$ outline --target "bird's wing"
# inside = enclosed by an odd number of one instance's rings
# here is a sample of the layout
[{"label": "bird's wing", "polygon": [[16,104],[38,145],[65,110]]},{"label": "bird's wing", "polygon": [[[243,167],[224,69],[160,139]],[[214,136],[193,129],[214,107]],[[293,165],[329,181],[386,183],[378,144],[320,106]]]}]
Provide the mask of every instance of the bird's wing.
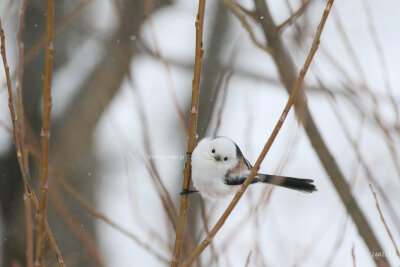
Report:
[{"label": "bird's wing", "polygon": [[238,157],[239,161],[242,160],[244,161],[248,170],[251,170],[253,167],[250,163],[244,156],[237,144],[235,144],[236,148],[237,159]]},{"label": "bird's wing", "polygon": [[[224,182],[227,185],[240,185],[244,183],[247,178],[247,174],[240,175],[236,176],[228,175],[229,174],[225,175]],[[260,181],[259,177],[256,176],[251,182],[252,184],[257,183]]]}]

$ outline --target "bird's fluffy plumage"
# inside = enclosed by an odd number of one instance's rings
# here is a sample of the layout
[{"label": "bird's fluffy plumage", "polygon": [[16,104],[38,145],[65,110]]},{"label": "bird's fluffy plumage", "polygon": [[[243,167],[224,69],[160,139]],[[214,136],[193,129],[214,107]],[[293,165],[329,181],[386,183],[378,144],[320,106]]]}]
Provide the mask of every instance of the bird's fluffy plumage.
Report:
[{"label": "bird's fluffy plumage", "polygon": [[[238,188],[244,181],[252,168],[251,164],[247,160],[243,155],[238,146],[230,139],[226,137],[218,137],[213,139],[209,138],[202,139],[198,144],[192,154],[192,179],[194,186],[198,189],[202,196],[210,199],[223,198],[236,192]],[[253,182],[255,183],[260,182],[272,184],[304,192],[312,192],[316,190],[312,180],[262,174],[257,174]]]}]

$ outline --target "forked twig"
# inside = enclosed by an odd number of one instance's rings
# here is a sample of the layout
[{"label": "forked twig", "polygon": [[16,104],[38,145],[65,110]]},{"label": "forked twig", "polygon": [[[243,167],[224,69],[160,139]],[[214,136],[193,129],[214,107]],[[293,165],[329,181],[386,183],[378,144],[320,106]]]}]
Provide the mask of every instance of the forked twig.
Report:
[{"label": "forked twig", "polygon": [[280,31],[281,31],[286,27],[292,23],[297,17],[304,13],[309,4],[312,0],[307,0],[307,1],[303,3],[299,9],[295,12],[287,19],[278,26],[277,25],[277,30]]},{"label": "forked twig", "polygon": [[[199,98],[200,78],[202,62],[202,58],[204,53],[202,38],[203,38],[203,29],[205,9],[206,0],[199,0],[197,19],[195,23],[196,31],[195,63],[193,83],[192,84],[192,95],[190,113],[189,124],[188,152],[184,170],[183,191],[188,190],[190,186],[191,176],[191,154],[195,147],[197,139],[196,135],[197,131],[198,106]],[[186,221],[188,207],[189,205],[189,194],[182,194],[177,228],[173,254],[171,261],[171,267],[176,267],[179,265]]]},{"label": "forked twig", "polygon": [[196,249],[183,264],[182,267],[188,267],[204,250],[211,242],[214,237],[219,230],[221,228],[232,211],[237,204],[247,188],[254,178],[259,168],[267,153],[272,145],[288,114],[295,101],[297,93],[301,87],[302,83],[313,58],[318,48],[321,34],[330,11],[334,0],[329,0],[323,14],[311,47],[310,51],[295,83],[292,91],[285,107],[272,133],[264,147],[254,166],[243,185],[239,189],[229,205],[213,228],[210,233],[200,245]]},{"label": "forked twig", "polygon": [[43,84],[43,113],[41,135],[41,149],[40,174],[39,208],[37,218],[37,224],[36,255],[35,266],[44,266],[44,250],[45,224],[47,200],[47,194],[48,186],[47,182],[48,176],[48,164],[49,150],[50,128],[51,102],[51,85],[53,53],[53,33],[54,15],[53,0],[46,0],[46,47],[45,60]]},{"label": "forked twig", "polygon": [[383,223],[386,230],[391,241],[398,256],[400,259],[400,252],[391,233],[390,229],[389,229],[387,224],[385,220],[379,204],[377,198],[375,191],[373,189],[371,184],[369,184],[370,189],[373,194],[375,200],[376,206],[380,216],[382,223]]},{"label": "forked twig", "polygon": [[266,45],[263,44],[259,41],[257,39],[251,27],[251,26],[247,20],[245,15],[242,12],[244,11],[232,0],[219,0],[224,3],[237,18],[242,24],[244,28],[248,33],[250,38],[255,45],[266,52],[270,54],[272,53],[271,49]]}]

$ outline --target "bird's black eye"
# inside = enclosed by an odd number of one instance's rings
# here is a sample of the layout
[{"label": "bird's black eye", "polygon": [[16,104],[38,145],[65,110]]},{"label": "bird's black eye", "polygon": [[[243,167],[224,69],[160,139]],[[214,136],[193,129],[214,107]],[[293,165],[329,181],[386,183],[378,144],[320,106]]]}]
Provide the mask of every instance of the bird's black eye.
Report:
[{"label": "bird's black eye", "polygon": [[212,153],[215,153],[215,149],[212,149]]},{"label": "bird's black eye", "polygon": [[228,159],[228,157],[226,157],[225,156],[224,161],[227,161]]}]

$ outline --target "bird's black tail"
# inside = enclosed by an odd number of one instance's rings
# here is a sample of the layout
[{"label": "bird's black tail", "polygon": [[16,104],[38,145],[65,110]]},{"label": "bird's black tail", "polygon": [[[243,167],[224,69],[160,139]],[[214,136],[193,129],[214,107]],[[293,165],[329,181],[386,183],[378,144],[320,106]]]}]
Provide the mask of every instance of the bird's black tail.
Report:
[{"label": "bird's black tail", "polygon": [[310,179],[302,179],[289,177],[261,174],[256,174],[259,178],[259,182],[267,183],[292,189],[307,193],[311,193],[315,191],[317,191],[317,189],[314,184],[312,184],[314,181]]}]

